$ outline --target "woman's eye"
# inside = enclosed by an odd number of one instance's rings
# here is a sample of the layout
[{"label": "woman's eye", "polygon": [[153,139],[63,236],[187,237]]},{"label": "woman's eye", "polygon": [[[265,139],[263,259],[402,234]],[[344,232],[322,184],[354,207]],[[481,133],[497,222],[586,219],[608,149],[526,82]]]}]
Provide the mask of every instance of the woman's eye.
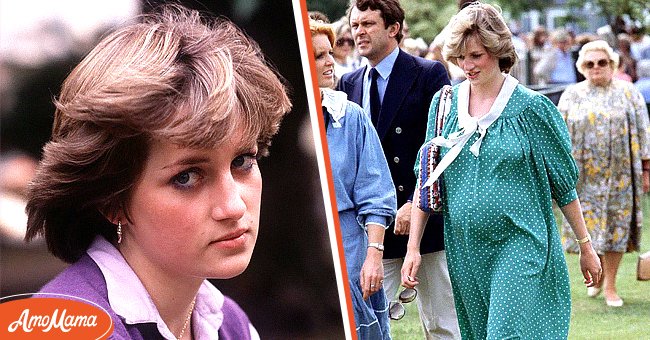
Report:
[{"label": "woman's eye", "polygon": [[231,163],[233,168],[244,170],[248,170],[252,168],[256,163],[257,162],[256,155],[257,154],[244,154],[236,157]]},{"label": "woman's eye", "polygon": [[196,169],[191,169],[180,172],[172,178],[172,183],[176,186],[182,188],[190,188],[196,185],[201,178],[200,172]]},{"label": "woman's eye", "polygon": [[330,52],[323,52],[318,54],[316,58],[316,59],[320,60],[325,58],[329,55],[333,55],[332,54],[331,50]]}]

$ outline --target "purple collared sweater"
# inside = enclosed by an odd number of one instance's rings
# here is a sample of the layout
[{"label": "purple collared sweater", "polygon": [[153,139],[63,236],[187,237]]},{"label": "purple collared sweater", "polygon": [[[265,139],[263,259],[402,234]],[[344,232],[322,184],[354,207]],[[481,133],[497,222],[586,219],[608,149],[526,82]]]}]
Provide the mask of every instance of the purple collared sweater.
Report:
[{"label": "purple collared sweater", "polygon": [[[52,293],[69,295],[85,299],[93,302],[105,309],[113,320],[114,324],[114,332],[108,339],[132,339],[136,340],[163,339],[157,329],[156,325],[152,323],[146,323],[131,325],[125,323],[123,319],[114,312],[109,304],[106,282],[100,269],[94,261],[86,254],[78,261],[71,265],[41,289],[40,293]],[[244,311],[231,298],[225,297],[223,308],[224,320],[218,332],[219,339],[229,340],[250,339],[251,337],[249,326],[250,322]]]}]

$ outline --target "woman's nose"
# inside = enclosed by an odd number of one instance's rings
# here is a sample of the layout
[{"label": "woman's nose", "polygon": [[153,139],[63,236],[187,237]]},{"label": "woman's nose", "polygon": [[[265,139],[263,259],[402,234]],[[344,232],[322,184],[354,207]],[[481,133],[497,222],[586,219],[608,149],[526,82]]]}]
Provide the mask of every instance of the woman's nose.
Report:
[{"label": "woman's nose", "polygon": [[334,64],[334,59],[333,55],[329,54],[327,57],[326,62],[325,61],[326,66],[330,66]]},{"label": "woman's nose", "polygon": [[242,186],[236,182],[232,175],[227,175],[220,179],[215,186],[213,196],[212,194],[213,200],[212,217],[216,220],[238,220],[242,218],[246,211],[247,207],[242,195]]}]

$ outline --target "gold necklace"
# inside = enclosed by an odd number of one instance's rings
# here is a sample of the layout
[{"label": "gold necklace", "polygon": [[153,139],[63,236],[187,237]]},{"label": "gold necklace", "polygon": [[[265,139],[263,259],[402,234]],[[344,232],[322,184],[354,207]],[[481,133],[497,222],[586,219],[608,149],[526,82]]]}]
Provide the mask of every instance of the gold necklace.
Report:
[{"label": "gold necklace", "polygon": [[181,331],[177,339],[177,340],[181,340],[182,339],[190,320],[194,307],[196,299],[196,296],[195,296],[191,304],[190,309],[183,326]]}]

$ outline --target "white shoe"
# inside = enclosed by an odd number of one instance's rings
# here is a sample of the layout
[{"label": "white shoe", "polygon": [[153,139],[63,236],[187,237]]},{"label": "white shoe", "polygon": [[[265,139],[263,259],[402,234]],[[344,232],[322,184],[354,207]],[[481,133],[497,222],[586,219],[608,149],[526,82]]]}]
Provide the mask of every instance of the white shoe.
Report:
[{"label": "white shoe", "polygon": [[593,298],[597,297],[601,292],[603,290],[599,287],[588,287],[587,290],[587,296]]},{"label": "white shoe", "polygon": [[620,299],[614,300],[607,300],[605,301],[607,305],[607,306],[612,307],[622,307],[624,303],[622,299],[618,298]]}]

